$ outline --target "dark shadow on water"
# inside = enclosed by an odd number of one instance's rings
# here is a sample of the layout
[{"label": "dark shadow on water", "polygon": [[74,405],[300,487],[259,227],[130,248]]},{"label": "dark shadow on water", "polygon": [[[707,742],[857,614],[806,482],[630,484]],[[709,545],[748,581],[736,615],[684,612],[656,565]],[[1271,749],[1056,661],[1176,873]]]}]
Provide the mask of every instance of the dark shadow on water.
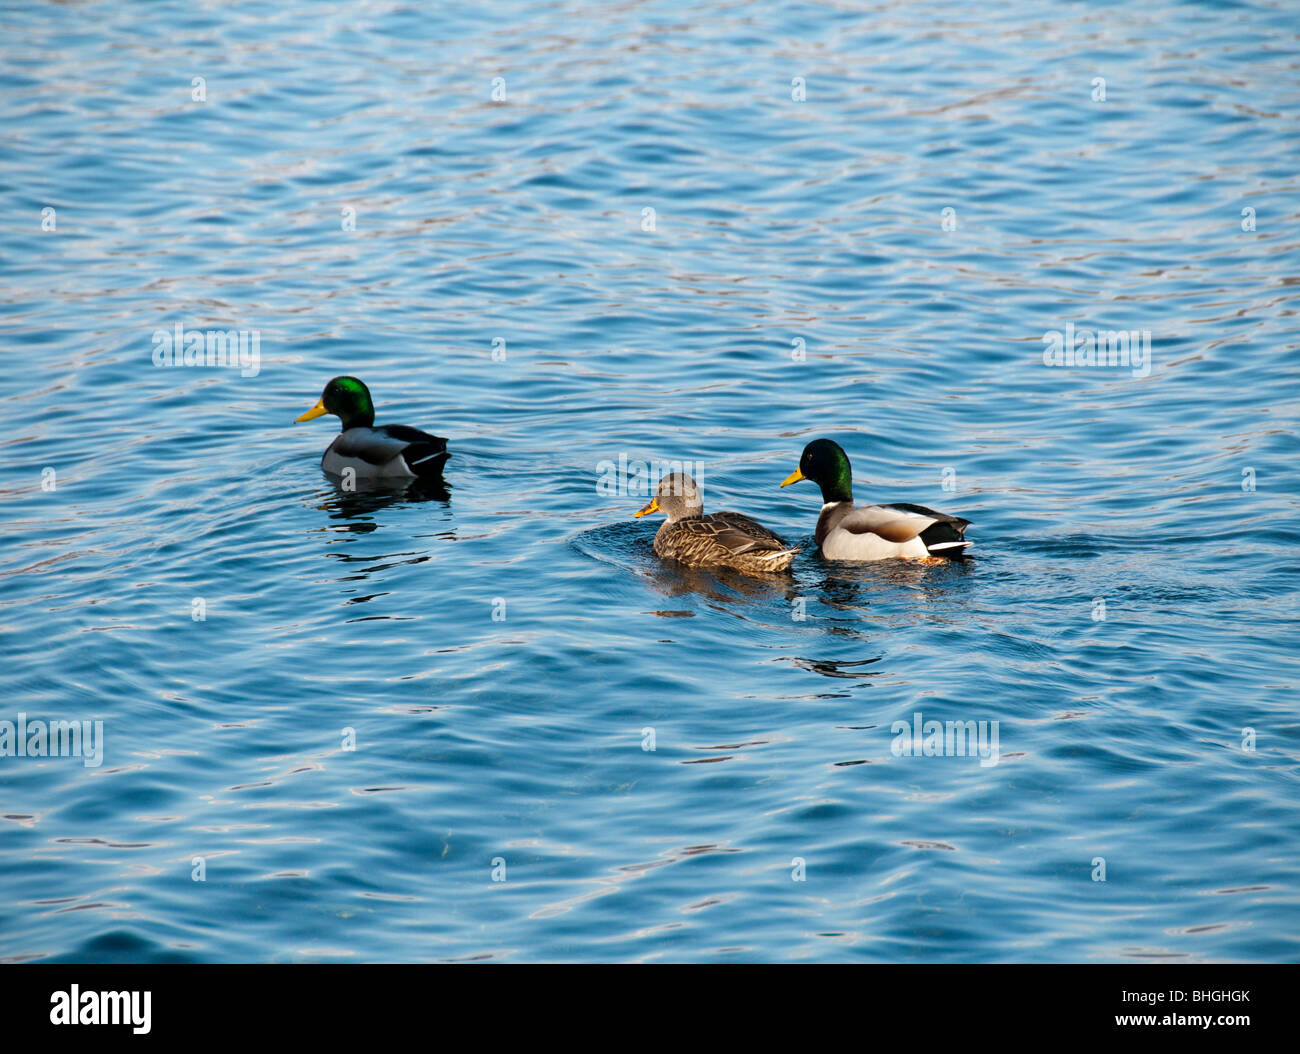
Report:
[{"label": "dark shadow on water", "polygon": [[792,661],[798,667],[827,677],[847,679],[863,679],[881,675],[886,671],[880,670],[864,670],[860,667],[865,667],[881,661],[885,656],[880,656],[859,660],[824,660],[795,656]]},{"label": "dark shadow on water", "polygon": [[[646,582],[653,591],[667,598],[695,596],[726,614],[775,629],[788,626],[791,651],[783,660],[819,676],[841,681],[847,689],[885,674],[880,644],[882,617],[898,617],[900,596],[906,606],[916,597],[926,604],[965,599],[977,564],[970,558],[928,561],[888,560],[857,564],[826,561],[809,536],[794,543],[805,547],[789,572],[759,577],[723,570],[703,570],[660,559],[653,551],[654,531],[641,524],[616,522],[581,531],[569,544],[589,557],[619,566]],[[663,617],[692,618],[701,612],[684,603],[679,610],[669,607],[652,612]],[[818,642],[837,642],[832,654],[821,658]],[[857,656],[844,657],[843,644],[849,644]]]},{"label": "dark shadow on water", "polygon": [[367,533],[377,530],[382,524],[375,519],[377,514],[390,508],[427,502],[440,503],[445,509],[450,507],[450,485],[440,476],[430,479],[387,483],[371,482],[359,484],[355,490],[345,489],[338,480],[329,479],[329,489],[322,492],[316,508],[329,514],[329,519],[347,521],[349,530],[358,533]]},{"label": "dark shadow on water", "polygon": [[[376,591],[370,584],[371,578],[399,565],[422,564],[434,558],[430,540],[453,540],[456,534],[444,524],[451,519],[450,487],[442,478],[358,484],[356,491],[347,489],[337,480],[327,477],[327,487],[319,492],[310,505],[327,515],[327,524],[315,528],[330,537],[322,554],[344,572],[335,578],[349,594],[342,598],[343,605],[362,605],[390,595],[387,590]],[[383,538],[398,548],[378,553],[370,545],[355,547],[351,544],[389,525],[388,512],[423,504],[430,505],[429,525],[433,530],[410,531],[410,517],[403,522],[405,528]],[[409,616],[391,614],[353,616],[348,622],[403,619]]]},{"label": "dark shadow on water", "polygon": [[[794,565],[800,580],[800,595],[810,602],[818,602],[824,610],[803,624],[831,638],[879,645],[879,613],[871,610],[878,597],[883,606],[896,606],[900,589],[929,601],[962,595],[975,564],[969,559],[924,562],[896,559],[857,564],[825,561],[810,538],[803,540],[811,552]],[[882,654],[860,659],[816,658],[806,654],[790,657],[794,665],[826,677],[863,683],[888,672],[874,667],[886,657]]]},{"label": "dark shadow on water", "polygon": [[787,606],[792,603],[797,593],[792,576],[786,572],[760,577],[748,575],[726,569],[705,569],[695,568],[672,561],[661,561],[654,555],[652,546],[647,549],[651,562],[644,572],[646,579],[655,590],[670,598],[693,594],[714,602],[723,602],[736,599],[738,595],[757,601],[783,602]]},{"label": "dark shadow on water", "polygon": [[977,564],[970,558],[931,561],[889,560],[858,564],[827,561],[820,555],[811,536],[794,542],[804,548],[789,572],[755,577],[723,569],[700,569],[661,559],[653,552],[654,531],[639,522],[615,522],[581,531],[569,543],[586,556],[619,566],[648,580],[655,590],[669,597],[696,594],[711,600],[731,600],[738,594],[757,601],[778,601],[787,608],[802,597],[850,615],[865,616],[874,596],[901,588],[938,598],[946,594],[965,592],[965,584]]},{"label": "dark shadow on water", "polygon": [[[667,597],[696,595],[714,603],[724,603],[743,597],[756,601],[778,602],[788,609],[797,594],[793,574],[786,572],[761,576],[749,575],[727,569],[703,569],[660,559],[653,551],[654,529],[648,529],[642,522],[610,524],[582,531],[570,543],[585,555],[621,566],[646,580],[655,591]],[[663,614],[690,614],[685,612],[663,612]]]},{"label": "dark shadow on water", "polygon": [[814,551],[802,568],[801,579],[811,580],[825,605],[841,610],[862,612],[870,605],[873,594],[903,588],[937,597],[963,589],[965,582],[975,570],[975,562],[969,558],[925,562],[897,559],[860,563],[839,563],[826,560]]}]

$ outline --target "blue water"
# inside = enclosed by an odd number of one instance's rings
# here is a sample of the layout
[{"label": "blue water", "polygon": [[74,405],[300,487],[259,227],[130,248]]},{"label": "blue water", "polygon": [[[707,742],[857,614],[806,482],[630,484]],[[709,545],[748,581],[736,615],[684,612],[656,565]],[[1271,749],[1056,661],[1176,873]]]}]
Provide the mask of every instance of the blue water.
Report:
[{"label": "blue water", "polygon": [[[1292,3],[1006,4],[492,4],[7,4],[0,16],[0,344],[5,358],[0,621],[6,688],[0,720],[103,720],[102,765],[74,757],[0,757],[0,959],[11,961],[701,960],[706,961],[1280,961],[1300,957],[1300,805],[1297,287],[1300,283],[1300,26]],[[973,559],[960,564],[828,565],[810,543],[820,499],[810,483],[779,490],[807,440],[828,435],[851,455],[858,499],[915,501],[970,518]],[[759,581],[661,567],[639,478],[600,479],[618,460],[697,463],[709,509],[739,508],[807,547],[788,575]],[[447,435],[454,456],[434,493],[342,492],[318,467],[337,421],[290,424],[341,373],[366,380],[385,419]],[[257,370],[153,365],[155,330],[256,330]],[[1067,327],[1150,332],[1145,368],[1046,366],[1044,336]],[[999,757],[899,756],[893,725],[921,720],[998,722]]]}]

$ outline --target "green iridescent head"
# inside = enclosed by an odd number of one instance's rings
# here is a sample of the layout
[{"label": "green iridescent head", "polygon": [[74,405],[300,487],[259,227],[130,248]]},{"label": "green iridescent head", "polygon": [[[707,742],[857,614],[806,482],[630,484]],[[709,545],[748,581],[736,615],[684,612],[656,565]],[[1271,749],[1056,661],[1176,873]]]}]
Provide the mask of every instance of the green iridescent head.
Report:
[{"label": "green iridescent head", "polygon": [[332,379],[326,386],[316,405],[295,419],[295,423],[310,420],[325,414],[332,414],[341,418],[343,430],[353,427],[372,427],[374,419],[374,410],[369,391],[364,383],[350,376],[340,376]]},{"label": "green iridescent head", "polygon": [[848,457],[838,444],[828,439],[818,439],[806,445],[798,467],[780,486],[785,486],[807,478],[819,485],[825,503],[852,501],[851,467]]}]

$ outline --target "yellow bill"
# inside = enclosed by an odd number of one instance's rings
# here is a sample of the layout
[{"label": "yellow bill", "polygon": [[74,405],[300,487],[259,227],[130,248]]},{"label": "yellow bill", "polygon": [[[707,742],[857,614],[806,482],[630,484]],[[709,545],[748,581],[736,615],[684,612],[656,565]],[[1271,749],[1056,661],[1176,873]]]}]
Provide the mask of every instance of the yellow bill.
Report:
[{"label": "yellow bill", "polygon": [[656,512],[660,510],[656,496],[649,504],[634,514],[634,518],[638,518],[648,514]]},{"label": "yellow bill", "polygon": [[806,478],[802,473],[800,469],[796,468],[780,485],[782,487],[798,482]]},{"label": "yellow bill", "polygon": [[311,420],[327,413],[322,397],[313,407],[296,418],[294,423],[299,423]]}]

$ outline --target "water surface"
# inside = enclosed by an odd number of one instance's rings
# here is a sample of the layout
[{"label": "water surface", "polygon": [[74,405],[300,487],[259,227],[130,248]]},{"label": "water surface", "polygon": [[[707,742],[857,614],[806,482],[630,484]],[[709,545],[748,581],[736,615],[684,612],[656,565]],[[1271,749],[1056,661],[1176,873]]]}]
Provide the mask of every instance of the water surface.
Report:
[{"label": "water surface", "polygon": [[[103,720],[104,759],[0,757],[0,958],[9,961],[703,960],[708,961],[1281,961],[1300,954],[1297,489],[1298,80],[1295,11],[1288,3],[1033,4],[807,4],[499,4],[490,12],[397,3],[8,5],[0,18],[0,344],[6,361],[0,626],[8,689],[1,719]],[[634,480],[603,490],[601,462],[692,461],[711,509],[734,508],[808,544],[821,500],[810,483],[779,490],[807,440],[827,434],[850,452],[858,499],[916,501],[970,518],[974,558],[961,564],[828,565],[810,544],[788,575],[759,580],[661,567]],[[446,485],[421,492],[342,492],[318,467],[334,420],[290,424],[342,372],[365,379],[386,419],[450,437]],[[258,370],[154,366],[152,337],[176,326],[258,332]],[[1141,369],[1045,366],[1043,335],[1066,328],[1149,332],[1152,358]],[[894,723],[921,720],[998,722],[999,758],[896,756]]]}]

